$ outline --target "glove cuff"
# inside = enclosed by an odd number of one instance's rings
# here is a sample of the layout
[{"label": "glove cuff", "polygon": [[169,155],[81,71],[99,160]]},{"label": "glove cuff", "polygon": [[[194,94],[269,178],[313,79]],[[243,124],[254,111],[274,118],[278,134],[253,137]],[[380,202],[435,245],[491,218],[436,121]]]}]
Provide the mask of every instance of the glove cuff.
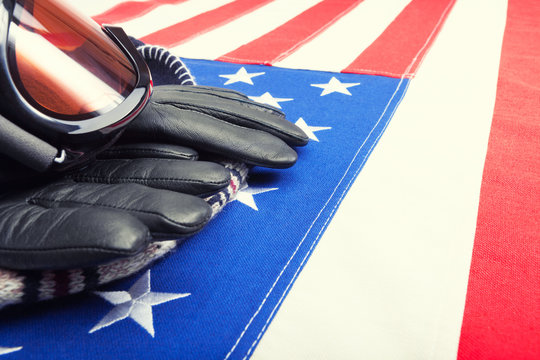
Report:
[{"label": "glove cuff", "polygon": [[135,44],[139,52],[143,57],[151,72],[154,85],[170,84],[187,85],[196,85],[194,78],[182,60],[177,56],[173,54],[167,49],[163,47],[154,45],[148,45],[141,42],[132,40]]}]

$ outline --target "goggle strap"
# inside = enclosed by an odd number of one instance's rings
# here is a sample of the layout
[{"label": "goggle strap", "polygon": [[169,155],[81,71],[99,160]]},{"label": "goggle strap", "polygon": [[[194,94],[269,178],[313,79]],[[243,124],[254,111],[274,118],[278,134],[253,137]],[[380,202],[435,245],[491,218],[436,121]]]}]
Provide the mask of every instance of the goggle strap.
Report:
[{"label": "goggle strap", "polygon": [[24,130],[13,123],[4,117],[0,115],[0,145],[1,143],[0,152],[5,155],[39,172],[43,172],[49,169],[59,155],[58,149],[48,143]]}]

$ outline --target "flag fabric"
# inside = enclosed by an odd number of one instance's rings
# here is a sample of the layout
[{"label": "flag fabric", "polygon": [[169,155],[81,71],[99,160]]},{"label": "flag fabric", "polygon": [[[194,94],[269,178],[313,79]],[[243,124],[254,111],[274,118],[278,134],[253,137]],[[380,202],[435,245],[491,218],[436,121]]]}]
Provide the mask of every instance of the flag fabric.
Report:
[{"label": "flag fabric", "polygon": [[252,169],[245,185],[208,227],[149,268],[92,292],[28,306],[8,306],[1,311],[0,359],[88,358],[111,359],[277,359],[391,359],[532,359],[540,357],[540,262],[539,71],[540,47],[538,43],[540,5],[533,0],[190,0],[102,1],[77,4],[98,22],[116,24],[147,44],[162,46],[181,57],[198,83],[243,91],[254,100],[281,108],[312,140],[299,151],[299,162],[289,170]]}]

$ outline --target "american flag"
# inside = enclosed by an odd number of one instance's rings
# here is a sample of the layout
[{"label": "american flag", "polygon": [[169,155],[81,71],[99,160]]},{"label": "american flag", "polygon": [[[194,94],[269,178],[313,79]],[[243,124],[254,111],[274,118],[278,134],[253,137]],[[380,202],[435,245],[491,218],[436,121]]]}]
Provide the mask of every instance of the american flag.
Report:
[{"label": "american flag", "polygon": [[162,46],[183,59],[198,83],[240,90],[256,100],[279,107],[312,138],[310,145],[299,150],[299,163],[289,170],[254,169],[238,197],[205,229],[153,267],[95,292],[25,307],[6,307],[1,313],[0,358],[11,359],[441,359],[531,359],[540,358],[540,198],[540,3],[534,0],[154,0],[139,1],[101,0],[75,3],[98,22],[122,26],[128,34],[148,44]]}]

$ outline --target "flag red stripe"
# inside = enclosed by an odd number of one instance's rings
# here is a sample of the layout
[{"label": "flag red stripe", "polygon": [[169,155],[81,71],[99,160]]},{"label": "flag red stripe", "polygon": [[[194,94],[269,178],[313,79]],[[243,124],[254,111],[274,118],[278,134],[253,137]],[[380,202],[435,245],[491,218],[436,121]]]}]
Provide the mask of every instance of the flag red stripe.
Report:
[{"label": "flag red stripe", "polygon": [[455,0],[413,0],[374,42],[347,67],[342,71],[349,73],[364,73],[400,77],[405,74],[408,78],[414,74],[421,60],[438,33]]},{"label": "flag red stripe", "polygon": [[283,59],[328,27],[359,4],[363,0],[324,0],[270,32],[259,38],[219,58],[217,60],[241,63],[272,64]]},{"label": "flag red stripe", "polygon": [[207,32],[218,27],[228,23],[270,2],[272,0],[237,0],[215,9],[150,34],[140,39],[147,44],[160,45],[166,47],[172,47],[180,44],[196,36]]},{"label": "flag red stripe", "polygon": [[476,233],[458,355],[458,359],[529,359],[538,358],[540,351],[540,129],[539,92],[540,76],[537,63],[540,58],[539,33],[540,3],[535,0],[510,0],[501,58],[496,101],[482,184]]},{"label": "flag red stripe", "polygon": [[145,2],[137,1],[128,1],[121,3],[102,13],[93,17],[96,22],[100,24],[115,24],[125,22],[141,16],[162,5],[169,4],[177,4],[187,1],[185,0],[154,0]]}]

